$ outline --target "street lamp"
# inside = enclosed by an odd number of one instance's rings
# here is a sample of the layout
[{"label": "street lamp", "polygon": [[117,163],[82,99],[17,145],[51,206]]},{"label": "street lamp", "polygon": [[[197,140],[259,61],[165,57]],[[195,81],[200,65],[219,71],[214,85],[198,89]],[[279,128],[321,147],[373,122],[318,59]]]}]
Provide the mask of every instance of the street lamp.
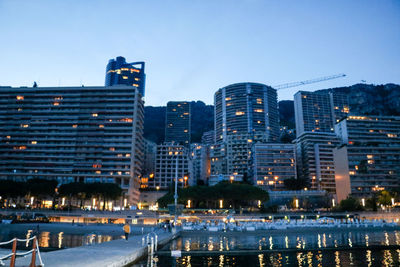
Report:
[{"label": "street lamp", "polygon": [[174,225],[176,228],[177,220],[177,205],[178,195],[177,191],[178,183],[178,157],[176,152],[176,161],[175,178],[175,187],[174,202],[175,208],[174,221]]}]

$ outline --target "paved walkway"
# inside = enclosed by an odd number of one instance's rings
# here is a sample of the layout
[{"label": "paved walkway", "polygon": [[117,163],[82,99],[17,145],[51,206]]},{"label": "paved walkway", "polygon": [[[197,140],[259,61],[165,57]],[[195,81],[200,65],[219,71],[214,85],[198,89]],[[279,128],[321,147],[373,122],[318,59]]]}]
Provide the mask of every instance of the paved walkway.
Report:
[{"label": "paved walkway", "polygon": [[[103,267],[121,267],[131,263],[144,256],[147,254],[147,244],[142,245],[142,235],[138,236],[130,236],[129,240],[116,240],[103,243],[54,251],[52,252],[42,253],[42,259],[45,267]],[[166,233],[162,231],[157,231],[159,245],[165,244],[175,237],[170,233]],[[30,257],[25,258],[17,258],[16,262],[16,266],[29,266]],[[9,262],[5,260],[6,266],[8,266]],[[35,263],[39,264],[38,259]]]}]

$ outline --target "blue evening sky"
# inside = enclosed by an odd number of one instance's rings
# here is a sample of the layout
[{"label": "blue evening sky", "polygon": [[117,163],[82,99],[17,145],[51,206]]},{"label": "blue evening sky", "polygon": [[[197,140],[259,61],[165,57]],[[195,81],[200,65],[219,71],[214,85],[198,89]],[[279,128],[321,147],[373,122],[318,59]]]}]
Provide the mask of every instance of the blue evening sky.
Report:
[{"label": "blue evening sky", "polygon": [[295,1],[239,0],[184,0],[180,1],[160,0],[103,1],[85,0],[46,1],[42,0],[0,0],[0,85],[29,86],[36,80],[40,86],[55,86],[104,85],[105,68],[109,59],[122,55],[129,61],[145,61],[147,78],[146,105],[164,105],[171,100],[200,100],[212,105],[214,92],[219,88],[233,83],[249,81],[274,85],[340,73],[348,74],[345,78],[279,91],[279,99],[293,99],[293,94],[299,90],[313,90],[354,84],[366,80],[369,84],[400,83],[400,0],[394,0],[314,0]]}]

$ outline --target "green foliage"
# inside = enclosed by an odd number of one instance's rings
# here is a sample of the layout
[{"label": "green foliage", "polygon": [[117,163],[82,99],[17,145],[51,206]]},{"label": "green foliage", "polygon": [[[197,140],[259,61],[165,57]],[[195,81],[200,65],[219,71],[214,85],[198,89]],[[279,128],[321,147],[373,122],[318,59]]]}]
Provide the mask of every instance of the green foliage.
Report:
[{"label": "green foliage", "polygon": [[[260,188],[248,184],[238,183],[223,182],[211,187],[198,185],[177,190],[179,198],[178,201],[181,204],[186,204],[189,199],[193,202],[193,207],[199,208],[197,207],[215,208],[219,207],[219,200],[224,200],[225,207],[229,203],[234,208],[240,205],[246,206],[250,206],[250,202],[260,200],[264,202],[268,200],[268,193]],[[172,191],[159,199],[158,203],[160,207],[165,207],[174,202],[173,198],[174,194]]]},{"label": "green foliage", "polygon": [[348,197],[348,198],[341,201],[339,205],[339,209],[342,211],[358,211],[363,210],[363,208],[360,203],[358,199],[352,197]]},{"label": "green foliage", "polygon": [[59,191],[60,195],[69,197],[71,196],[73,197],[87,199],[95,196],[100,197],[107,199],[117,199],[122,195],[122,190],[119,185],[112,183],[89,183],[73,182],[75,183],[64,184],[60,186]]},{"label": "green foliage", "polygon": [[378,200],[379,204],[381,204],[385,206],[391,205],[391,200],[393,197],[389,192],[384,190],[385,191],[381,191],[379,195]]},{"label": "green foliage", "polygon": [[49,196],[53,196],[55,194],[55,190],[58,184],[56,180],[36,179],[31,179],[26,182],[26,184],[27,188],[31,196],[35,196],[40,198]]},{"label": "green foliage", "polygon": [[285,179],[284,182],[285,187],[289,190],[301,190],[307,187],[307,183],[305,179],[301,179],[289,178],[290,179]]},{"label": "green foliage", "polygon": [[27,189],[26,184],[23,183],[10,180],[0,180],[0,195],[4,198],[9,198],[22,197],[26,195],[27,193]]}]

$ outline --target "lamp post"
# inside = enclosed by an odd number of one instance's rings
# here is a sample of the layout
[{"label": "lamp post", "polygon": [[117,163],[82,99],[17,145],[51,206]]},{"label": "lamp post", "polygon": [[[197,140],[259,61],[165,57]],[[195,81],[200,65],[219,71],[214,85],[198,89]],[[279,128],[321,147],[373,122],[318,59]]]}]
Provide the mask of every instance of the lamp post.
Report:
[{"label": "lamp post", "polygon": [[175,210],[174,223],[174,227],[176,227],[177,221],[177,205],[178,195],[177,191],[178,183],[178,155],[176,155],[176,161],[175,178],[175,191],[174,198]]}]

